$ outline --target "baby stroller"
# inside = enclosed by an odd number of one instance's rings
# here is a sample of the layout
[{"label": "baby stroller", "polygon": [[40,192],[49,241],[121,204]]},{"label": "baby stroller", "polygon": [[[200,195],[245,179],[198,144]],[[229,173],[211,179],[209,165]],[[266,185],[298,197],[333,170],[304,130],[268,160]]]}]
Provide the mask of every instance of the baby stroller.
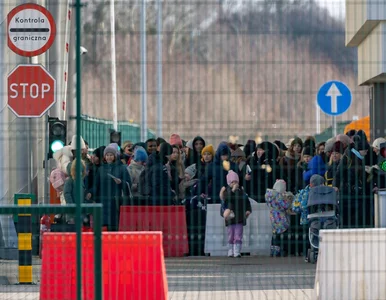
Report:
[{"label": "baby stroller", "polygon": [[309,225],[309,239],[311,247],[307,252],[308,263],[316,263],[318,255],[319,243],[319,230],[326,229],[337,229],[339,225],[338,222],[338,206],[337,193],[332,187],[326,186],[318,186],[310,189],[307,205],[308,211],[308,215],[307,217]]}]

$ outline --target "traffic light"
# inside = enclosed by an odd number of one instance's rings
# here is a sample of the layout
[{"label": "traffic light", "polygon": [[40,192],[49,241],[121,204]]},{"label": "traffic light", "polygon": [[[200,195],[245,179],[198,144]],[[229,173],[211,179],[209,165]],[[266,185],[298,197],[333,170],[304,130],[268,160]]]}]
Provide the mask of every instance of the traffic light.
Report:
[{"label": "traffic light", "polygon": [[120,148],[121,146],[121,132],[115,131],[116,130],[111,130],[110,133],[110,143],[117,143]]},{"label": "traffic light", "polygon": [[58,119],[59,118],[49,118],[49,147],[48,158],[52,158],[54,153],[59,150],[63,148],[66,144],[67,136],[67,121],[63,121]]}]

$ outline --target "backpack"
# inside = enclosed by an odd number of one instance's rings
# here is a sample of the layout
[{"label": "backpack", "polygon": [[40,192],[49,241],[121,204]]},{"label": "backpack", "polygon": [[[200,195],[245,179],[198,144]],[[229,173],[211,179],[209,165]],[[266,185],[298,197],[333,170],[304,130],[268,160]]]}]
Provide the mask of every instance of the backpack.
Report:
[{"label": "backpack", "polygon": [[62,192],[64,187],[65,182],[68,177],[68,175],[58,168],[54,168],[51,172],[49,178],[49,180],[53,187],[57,192]]}]

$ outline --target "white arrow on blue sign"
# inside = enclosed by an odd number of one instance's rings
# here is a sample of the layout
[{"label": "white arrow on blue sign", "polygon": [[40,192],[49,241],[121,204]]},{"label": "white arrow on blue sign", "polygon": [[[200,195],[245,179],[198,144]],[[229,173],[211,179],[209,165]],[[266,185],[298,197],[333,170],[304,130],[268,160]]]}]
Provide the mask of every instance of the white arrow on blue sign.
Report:
[{"label": "white arrow on blue sign", "polygon": [[322,85],[317,94],[317,103],[321,110],[325,113],[329,115],[336,116],[340,115],[347,111],[351,104],[352,97],[350,89],[343,83],[339,81],[329,81]]}]

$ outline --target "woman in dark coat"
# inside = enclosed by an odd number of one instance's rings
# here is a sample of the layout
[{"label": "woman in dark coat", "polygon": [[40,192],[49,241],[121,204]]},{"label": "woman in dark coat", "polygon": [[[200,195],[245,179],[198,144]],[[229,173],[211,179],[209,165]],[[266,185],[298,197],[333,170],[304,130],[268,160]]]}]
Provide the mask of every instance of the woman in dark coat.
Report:
[{"label": "woman in dark coat", "polygon": [[204,139],[202,137],[198,136],[194,138],[192,143],[193,149],[189,149],[187,156],[184,163],[186,168],[187,167],[190,166],[190,165],[199,163],[201,159],[201,152],[203,148],[204,148],[206,144]]},{"label": "woman in dark coat", "polygon": [[303,179],[301,175],[298,171],[298,163],[299,163],[303,146],[302,140],[300,138],[296,137],[291,143],[290,147],[286,152],[284,157],[281,158],[280,163],[281,168],[283,172],[283,177],[280,179],[284,179],[287,183],[287,190],[295,194],[301,189],[302,189]]},{"label": "woman in dark coat", "polygon": [[333,181],[333,186],[339,189],[340,199],[340,228],[361,228],[371,226],[373,223],[373,202],[370,196],[371,188],[367,181],[367,174],[365,170],[365,163],[364,158],[359,151],[362,151],[361,143],[356,143],[349,146],[346,150],[345,154],[341,160]]},{"label": "woman in dark coat", "polygon": [[238,170],[237,165],[229,161],[231,156],[231,152],[226,142],[221,142],[218,147],[215,154],[214,161],[207,166],[206,173],[200,180],[198,188],[198,193],[208,195],[209,198],[211,198],[211,203],[221,203],[219,195],[220,191],[223,186],[227,186],[227,182],[226,177],[229,170],[234,170],[237,174]]},{"label": "woman in dark coat", "polygon": [[265,203],[265,195],[266,189],[272,187],[277,178],[280,178],[280,170],[278,165],[279,151],[276,145],[270,142],[266,141],[257,145],[254,153],[247,162],[245,167],[243,168],[244,188],[249,197],[260,203]]},{"label": "woman in dark coat", "polygon": [[160,151],[149,156],[148,163],[145,170],[146,174],[146,180],[147,190],[150,196],[149,203],[151,205],[172,205],[176,194],[172,191],[171,184],[171,176],[166,165],[168,163],[170,155],[173,153],[173,147],[168,143],[162,143],[160,146]]},{"label": "woman in dark coat", "polygon": [[104,149],[104,158],[106,162],[98,170],[94,182],[93,194],[96,202],[103,204],[103,226],[107,226],[109,231],[118,231],[119,215],[120,205],[128,205],[129,193],[128,183],[131,187],[131,182],[129,174],[125,165],[122,164],[117,157],[117,150],[109,145]]}]

